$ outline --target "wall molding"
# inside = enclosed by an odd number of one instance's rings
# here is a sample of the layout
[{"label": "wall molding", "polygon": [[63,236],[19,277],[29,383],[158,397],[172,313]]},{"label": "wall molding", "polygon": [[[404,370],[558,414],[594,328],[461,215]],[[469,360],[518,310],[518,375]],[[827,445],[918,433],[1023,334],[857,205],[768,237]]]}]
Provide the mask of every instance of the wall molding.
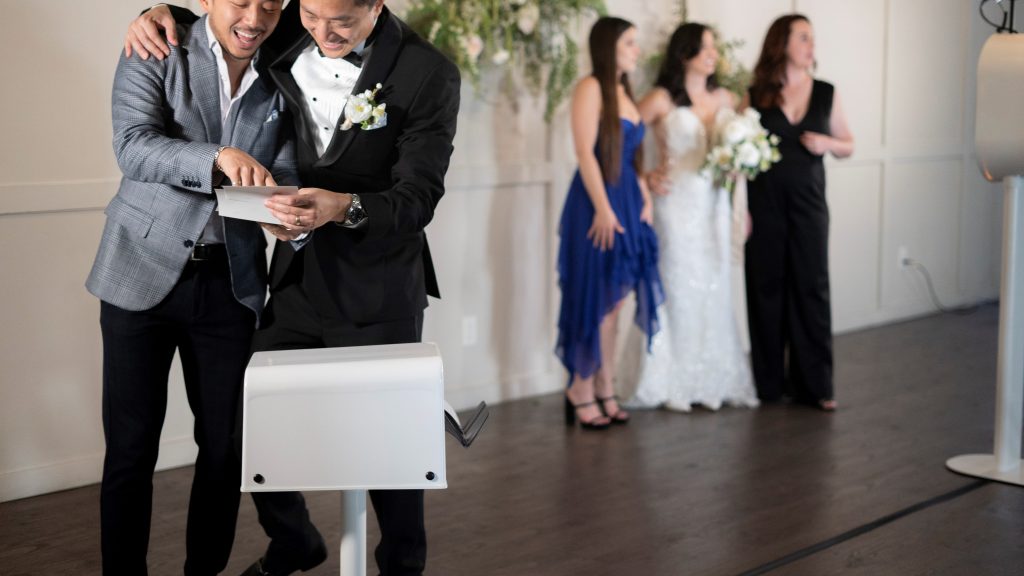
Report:
[{"label": "wall molding", "polygon": [[452,165],[448,172],[446,179],[446,191],[485,189],[553,183],[556,173],[556,164],[546,161],[506,164]]},{"label": "wall molding", "polygon": [[[118,189],[120,178],[106,178],[45,182],[24,182],[0,184],[0,216],[32,215],[73,212],[91,212],[103,210]],[[552,183],[564,170],[572,168],[545,161],[528,163],[464,165],[454,165],[449,169],[446,180],[447,191],[469,191]]]},{"label": "wall molding", "polygon": [[72,212],[90,212],[104,209],[117,190],[120,178],[105,178],[47,182],[0,183],[0,216]]},{"label": "wall molding", "polygon": [[[0,503],[97,483],[101,479],[104,454],[99,452],[46,464],[8,471],[0,472]],[[159,471],[194,464],[198,450],[191,436],[182,436],[163,440],[160,444],[160,454],[155,468]]]}]

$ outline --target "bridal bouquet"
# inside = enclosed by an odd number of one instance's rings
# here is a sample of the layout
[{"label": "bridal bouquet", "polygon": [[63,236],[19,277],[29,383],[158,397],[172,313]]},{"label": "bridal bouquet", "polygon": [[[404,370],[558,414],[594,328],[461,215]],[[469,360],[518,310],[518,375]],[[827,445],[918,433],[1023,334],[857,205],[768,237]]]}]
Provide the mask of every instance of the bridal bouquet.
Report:
[{"label": "bridal bouquet", "polygon": [[744,113],[738,114],[730,111],[721,118],[713,142],[713,146],[708,155],[703,169],[710,177],[716,186],[724,187],[732,192],[738,179],[742,177],[753,181],[758,174],[766,171],[782,158],[778,148],[779,138],[768,133],[760,123],[760,115],[754,108],[748,108]]}]

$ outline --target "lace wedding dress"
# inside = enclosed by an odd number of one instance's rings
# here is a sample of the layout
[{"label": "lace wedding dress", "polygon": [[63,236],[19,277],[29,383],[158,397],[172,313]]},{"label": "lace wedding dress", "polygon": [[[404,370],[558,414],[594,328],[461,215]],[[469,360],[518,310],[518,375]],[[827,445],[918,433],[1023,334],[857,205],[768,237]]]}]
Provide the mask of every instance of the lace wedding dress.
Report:
[{"label": "lace wedding dress", "polygon": [[[734,313],[732,279],[734,245],[742,251],[742,241],[734,241],[733,213],[729,191],[716,187],[699,172],[707,154],[709,138],[703,122],[689,107],[677,107],[654,127],[656,137],[662,140],[668,159],[670,190],[666,196],[655,196],[655,228],[659,241],[659,267],[666,300],[659,310],[661,329],[653,338],[650,353],[646,354],[643,335],[634,330],[628,337],[627,350],[620,365],[619,380],[627,387],[635,385],[635,393],[627,405],[634,407],[661,407],[688,412],[695,403],[716,410],[724,404],[754,408],[758,403],[747,355],[744,351]],[[742,217],[746,221],[745,186],[740,186],[738,192],[743,194]]]}]

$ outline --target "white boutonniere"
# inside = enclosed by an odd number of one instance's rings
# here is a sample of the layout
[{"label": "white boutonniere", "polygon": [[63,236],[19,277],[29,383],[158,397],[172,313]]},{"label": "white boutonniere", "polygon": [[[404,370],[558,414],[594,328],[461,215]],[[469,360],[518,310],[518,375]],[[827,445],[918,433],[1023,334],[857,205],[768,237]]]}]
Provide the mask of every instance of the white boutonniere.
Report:
[{"label": "white boutonniere", "polygon": [[358,123],[362,130],[372,130],[384,127],[387,123],[386,103],[376,103],[377,92],[383,87],[378,82],[373,90],[367,90],[359,94],[353,94],[348,97],[344,112],[345,120],[340,129],[346,132]]}]

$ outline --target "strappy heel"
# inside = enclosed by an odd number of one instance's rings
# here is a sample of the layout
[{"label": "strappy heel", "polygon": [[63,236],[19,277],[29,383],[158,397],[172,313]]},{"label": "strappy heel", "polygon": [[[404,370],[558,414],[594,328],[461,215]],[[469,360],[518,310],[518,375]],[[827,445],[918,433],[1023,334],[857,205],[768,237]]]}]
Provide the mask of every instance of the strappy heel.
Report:
[{"label": "strappy heel", "polygon": [[826,412],[835,412],[838,406],[837,402],[833,399],[819,399],[816,405],[819,410]]},{"label": "strappy heel", "polygon": [[578,417],[577,409],[588,406],[597,404],[597,401],[592,401],[575,404],[566,396],[564,398],[565,420],[567,426],[574,426],[577,418],[582,429],[587,430],[603,430],[608,428],[612,421],[605,416],[598,416],[588,421]]},{"label": "strappy heel", "polygon": [[596,401],[597,401],[603,414],[610,419],[611,424],[623,425],[628,423],[630,419],[630,414],[626,411],[621,409],[621,405],[615,413],[609,414],[605,406],[605,403],[613,400],[619,405],[619,397],[616,395],[606,397],[596,397]]}]

